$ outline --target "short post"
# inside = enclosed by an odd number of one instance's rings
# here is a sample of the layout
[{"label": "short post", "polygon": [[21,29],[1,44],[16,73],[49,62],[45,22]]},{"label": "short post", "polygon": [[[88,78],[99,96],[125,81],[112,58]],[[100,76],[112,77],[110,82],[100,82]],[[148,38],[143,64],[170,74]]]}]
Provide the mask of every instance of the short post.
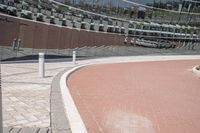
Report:
[{"label": "short post", "polygon": [[76,51],[73,51],[73,61],[72,59],[74,65],[75,63],[76,65]]},{"label": "short post", "polygon": [[14,51],[16,47],[17,39],[15,38],[12,43],[12,50]]},{"label": "short post", "polygon": [[21,41],[21,39],[18,39],[17,48],[18,52],[20,47]]},{"label": "short post", "polygon": [[44,78],[45,74],[45,64],[44,53],[39,53],[39,77]]}]

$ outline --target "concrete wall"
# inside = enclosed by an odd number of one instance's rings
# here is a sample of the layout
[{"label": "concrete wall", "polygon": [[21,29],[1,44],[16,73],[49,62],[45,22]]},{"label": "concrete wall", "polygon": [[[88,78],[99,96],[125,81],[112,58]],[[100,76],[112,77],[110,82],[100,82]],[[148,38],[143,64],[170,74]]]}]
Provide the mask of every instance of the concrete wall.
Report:
[{"label": "concrete wall", "polygon": [[50,24],[27,20],[2,14],[0,14],[0,45],[9,46],[11,46],[13,39],[21,39],[22,43],[20,47],[26,48],[45,49],[61,49],[72,48],[88,46],[93,47],[91,46],[112,45],[124,45],[124,39],[125,39],[124,35],[117,34],[113,34],[98,32],[89,31],[85,30],[74,29]]}]

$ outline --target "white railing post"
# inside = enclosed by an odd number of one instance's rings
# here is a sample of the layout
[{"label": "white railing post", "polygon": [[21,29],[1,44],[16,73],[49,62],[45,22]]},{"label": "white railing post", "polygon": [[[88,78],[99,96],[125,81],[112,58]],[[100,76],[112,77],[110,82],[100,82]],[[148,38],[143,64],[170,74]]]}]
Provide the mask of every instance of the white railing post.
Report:
[{"label": "white railing post", "polygon": [[39,77],[44,78],[45,76],[45,62],[44,53],[39,53]]},{"label": "white railing post", "polygon": [[72,58],[73,64],[76,64],[76,51],[73,51],[73,60]]}]

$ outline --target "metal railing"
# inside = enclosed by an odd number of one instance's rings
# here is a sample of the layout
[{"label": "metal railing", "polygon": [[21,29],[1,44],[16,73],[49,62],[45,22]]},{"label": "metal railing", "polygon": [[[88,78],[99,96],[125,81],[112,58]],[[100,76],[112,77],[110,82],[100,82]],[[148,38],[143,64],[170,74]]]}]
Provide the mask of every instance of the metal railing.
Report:
[{"label": "metal railing", "polygon": [[166,47],[160,48],[150,48],[142,47],[135,45],[131,46],[131,42],[129,40],[126,44],[119,46],[110,45],[104,46],[86,47],[78,47],[74,49],[43,49],[25,48],[15,49],[14,52],[11,46],[0,46],[0,54],[1,58],[3,61],[22,60],[37,60],[38,58],[38,53],[40,52],[44,52],[47,58],[47,59],[56,58],[72,58],[72,53],[75,49],[77,52],[77,58],[89,58],[99,57],[120,56],[124,56],[145,55],[149,55],[153,54],[160,55],[160,53],[165,54],[170,54],[170,53],[182,55],[186,54],[200,54],[200,43],[198,42],[191,43],[187,42],[183,43],[183,42],[178,43],[177,41],[176,46],[176,48],[164,48]]}]

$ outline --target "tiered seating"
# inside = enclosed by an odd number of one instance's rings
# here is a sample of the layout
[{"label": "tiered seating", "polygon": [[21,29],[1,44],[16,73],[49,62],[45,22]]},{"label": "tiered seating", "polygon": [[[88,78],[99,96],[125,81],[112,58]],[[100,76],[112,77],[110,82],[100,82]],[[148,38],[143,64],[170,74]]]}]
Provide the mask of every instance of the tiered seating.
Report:
[{"label": "tiered seating", "polygon": [[[0,11],[4,13],[8,12],[8,14],[22,17],[26,19],[31,19],[37,21],[64,26],[68,26],[85,30],[104,32],[119,34],[127,34],[130,36],[138,37],[145,36],[162,37],[164,38],[167,34],[167,37],[179,38],[190,37],[193,39],[194,37],[198,38],[198,34],[197,34],[196,30],[200,30],[195,27],[189,27],[177,25],[165,24],[161,24],[150,22],[129,21],[118,18],[115,18],[99,14],[92,13],[87,11],[83,11],[80,9],[72,8],[68,6],[60,8],[54,3],[47,3],[43,2],[35,4],[31,4],[24,1],[18,4],[14,3],[10,0],[7,1],[8,8],[3,2],[0,6]],[[179,30],[186,31],[186,33],[176,32]],[[167,32],[163,30],[167,28]],[[146,42],[150,44],[152,42]]]},{"label": "tiered seating", "polygon": [[[124,34],[125,33],[125,29],[122,25],[122,28],[121,26],[122,32],[120,32],[120,27],[116,24],[114,27],[112,20],[110,19],[106,19],[102,17],[95,15],[91,15],[83,13],[84,12],[80,13],[66,8],[65,11],[61,11],[64,13],[59,13],[55,8],[51,8],[51,10],[46,9],[45,11],[44,9],[45,3],[40,3],[37,5],[30,5],[29,3],[22,1],[21,3],[17,4],[10,0],[8,0],[8,3],[3,3],[0,7],[2,7],[0,10],[2,12],[6,13],[6,12],[10,15],[18,16],[26,19],[30,19],[42,22],[48,22],[52,24],[59,24],[63,26],[72,26],[73,28],[77,28],[91,30],[97,30],[103,32],[105,31],[113,33],[120,33]],[[6,8],[7,6],[6,4],[10,5],[8,6],[10,7]],[[85,19],[89,20],[89,22],[85,21]],[[89,25],[88,29],[87,26],[87,25]],[[98,27],[97,29],[94,27]],[[108,23],[108,25],[105,24]],[[5,8],[4,10],[2,9]],[[19,10],[20,9],[21,9],[23,10]],[[18,9],[19,11],[17,12]],[[95,22],[93,21],[96,20]],[[80,25],[79,27],[77,26]]]}]

